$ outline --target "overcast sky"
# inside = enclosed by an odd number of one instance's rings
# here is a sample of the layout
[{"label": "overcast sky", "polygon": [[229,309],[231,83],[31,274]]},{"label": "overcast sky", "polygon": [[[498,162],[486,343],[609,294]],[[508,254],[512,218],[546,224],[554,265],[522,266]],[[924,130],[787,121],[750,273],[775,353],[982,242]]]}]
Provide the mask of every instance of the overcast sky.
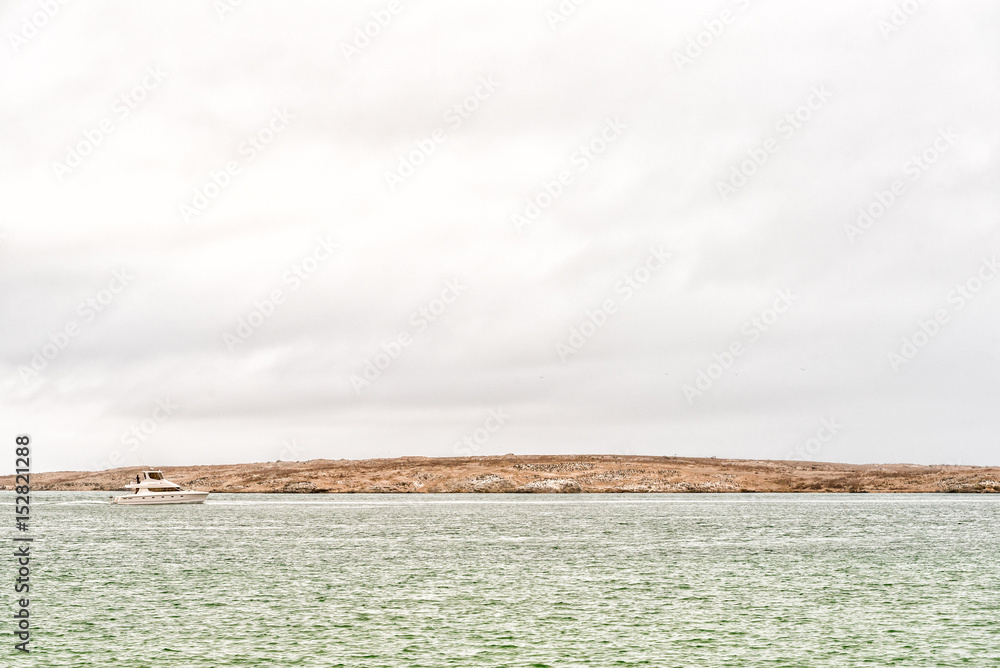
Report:
[{"label": "overcast sky", "polygon": [[0,134],[0,388],[7,448],[0,473],[12,472],[14,434],[32,435],[35,470],[336,458],[511,453],[604,453],[810,459],[847,462],[1000,464],[1000,280],[990,280],[999,269],[1000,7],[987,1],[802,3],[789,0],[678,2],[400,0],[357,3],[222,1],[54,3],[6,2],[0,10]]}]

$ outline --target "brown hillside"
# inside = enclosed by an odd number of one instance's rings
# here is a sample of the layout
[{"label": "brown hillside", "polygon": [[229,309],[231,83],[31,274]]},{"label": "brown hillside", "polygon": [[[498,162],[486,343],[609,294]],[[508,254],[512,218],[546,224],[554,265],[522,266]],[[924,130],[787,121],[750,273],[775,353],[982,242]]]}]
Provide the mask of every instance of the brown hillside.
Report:
[{"label": "brown hillside", "polygon": [[[363,460],[322,460],[163,468],[166,477],[189,488],[217,492],[422,493],[459,492],[929,492],[1000,492],[1000,467],[889,465],[854,465],[793,461],[740,460],[639,456],[507,456],[439,458],[411,457]],[[91,472],[56,472],[31,475],[33,491],[119,490],[135,477],[138,467]],[[0,477],[0,489],[13,489],[14,476]]]}]

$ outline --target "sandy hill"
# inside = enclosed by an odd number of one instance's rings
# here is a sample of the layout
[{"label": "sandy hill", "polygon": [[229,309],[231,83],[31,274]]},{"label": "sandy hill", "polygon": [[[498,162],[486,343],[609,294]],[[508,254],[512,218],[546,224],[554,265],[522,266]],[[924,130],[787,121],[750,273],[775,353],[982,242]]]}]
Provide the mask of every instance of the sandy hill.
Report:
[{"label": "sandy hill", "polygon": [[[1000,467],[889,465],[853,465],[811,462],[606,455],[559,456],[504,455],[500,456],[441,458],[410,457],[361,460],[320,460],[163,468],[166,477],[189,488],[214,492],[389,493],[490,492],[874,492],[1000,492]],[[138,466],[93,472],[59,472],[32,474],[31,480],[34,491],[122,490],[123,485],[135,479]],[[14,476],[0,477],[0,489],[13,489]]]}]

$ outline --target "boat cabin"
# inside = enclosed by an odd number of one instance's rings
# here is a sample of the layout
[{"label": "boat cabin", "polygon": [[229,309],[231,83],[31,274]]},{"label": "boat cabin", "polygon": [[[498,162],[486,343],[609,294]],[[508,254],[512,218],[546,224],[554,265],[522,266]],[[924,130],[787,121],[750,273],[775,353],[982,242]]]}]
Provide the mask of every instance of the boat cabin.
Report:
[{"label": "boat cabin", "polygon": [[142,492],[176,492],[181,491],[181,487],[174,483],[164,478],[162,471],[155,470],[149,470],[147,471],[142,471],[141,474],[136,476],[136,483],[132,483],[125,485],[125,489],[134,489],[134,493],[138,494]]}]

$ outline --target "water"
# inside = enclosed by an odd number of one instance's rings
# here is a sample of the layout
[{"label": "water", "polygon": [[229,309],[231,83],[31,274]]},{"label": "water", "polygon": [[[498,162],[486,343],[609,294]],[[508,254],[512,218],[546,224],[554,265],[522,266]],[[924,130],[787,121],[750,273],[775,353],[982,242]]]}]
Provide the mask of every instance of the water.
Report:
[{"label": "water", "polygon": [[[212,495],[204,506],[122,507],[106,505],[107,493],[34,493],[33,498],[35,540],[31,604],[35,653],[13,657],[18,665],[84,667],[316,666],[403,667],[482,666],[905,666],[1000,666],[1000,497],[940,495]],[[10,585],[2,585],[3,618],[15,605]],[[13,514],[11,493],[0,493],[0,511]],[[3,572],[12,573],[12,558],[6,557]]]}]

